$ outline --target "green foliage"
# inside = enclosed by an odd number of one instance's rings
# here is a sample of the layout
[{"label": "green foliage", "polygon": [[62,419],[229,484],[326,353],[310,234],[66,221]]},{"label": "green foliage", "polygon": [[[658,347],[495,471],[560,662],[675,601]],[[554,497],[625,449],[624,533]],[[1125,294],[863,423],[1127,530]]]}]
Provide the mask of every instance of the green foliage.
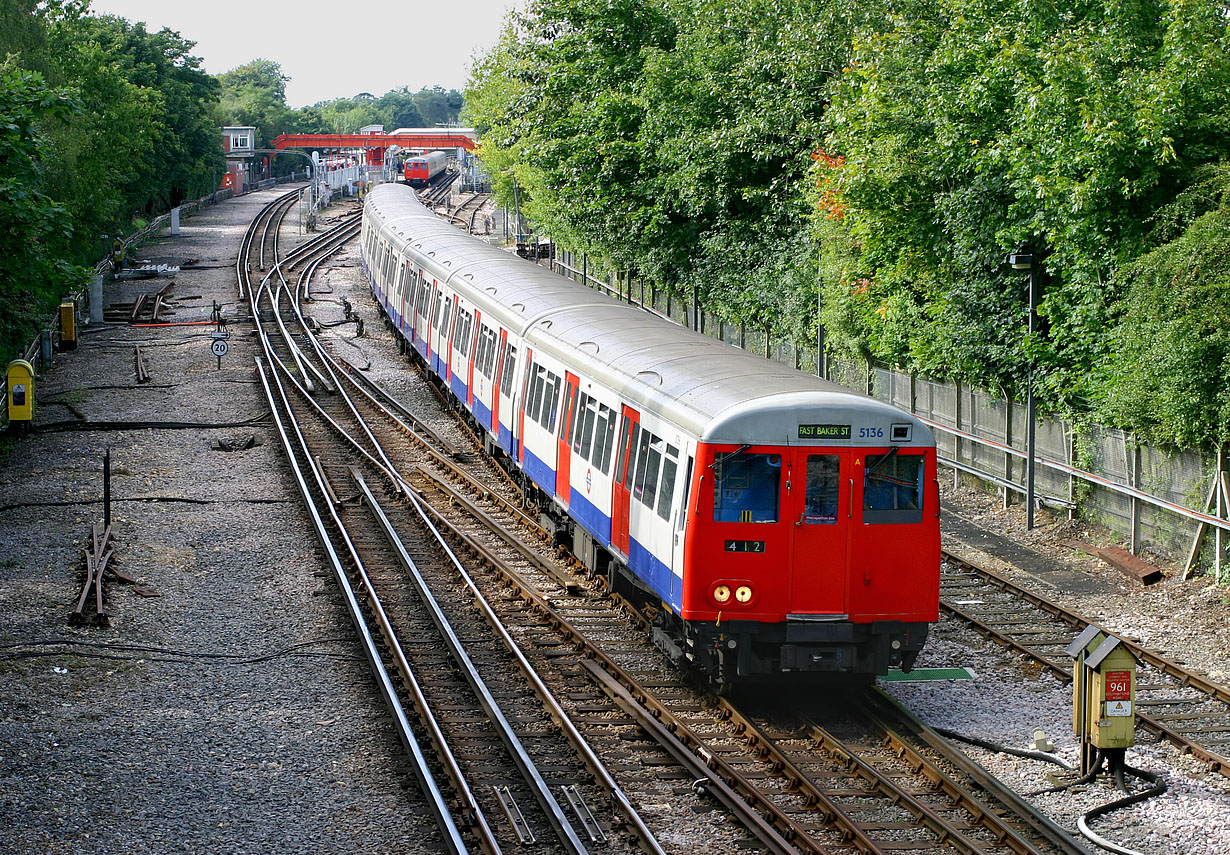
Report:
[{"label": "green foliage", "polygon": [[1125,296],[1121,303],[1122,315],[1113,336],[1113,355],[1098,376],[1101,406],[1122,426],[1137,431],[1160,445],[1175,447],[1225,447],[1230,445],[1230,166],[1224,164],[1202,173],[1203,177],[1162,212],[1158,223],[1166,233],[1183,223],[1178,235],[1124,268]]},{"label": "green foliage", "polygon": [[289,78],[285,77],[278,63],[264,59],[258,59],[217,76],[221,95],[213,111],[214,122],[218,127],[235,126],[251,126],[257,129],[255,148],[268,148],[272,139],[283,133],[294,132],[297,121],[295,114],[285,103],[285,86]]},{"label": "green foliage", "polygon": [[0,114],[0,229],[6,250],[0,258],[0,342],[8,351],[27,341],[53,305],[83,280],[84,268],[102,255],[111,235],[128,233],[134,216],[148,216],[211,191],[213,169],[222,162],[217,128],[207,115],[218,86],[190,53],[193,44],[167,29],[153,34],[120,18],[91,16],[81,0],[10,0],[0,7],[0,50],[3,54]]},{"label": "green foliage", "polygon": [[[1223,345],[1206,320],[1225,320],[1213,254],[1224,243],[1222,209],[1185,192],[1205,166],[1230,161],[1228,23],[1222,0],[1084,0],[1059,6],[998,0],[912,0],[819,6],[794,0],[538,0],[510,19],[500,41],[477,63],[466,93],[468,117],[482,134],[481,155],[503,203],[517,201],[539,228],[570,248],[687,293],[698,287],[705,305],[723,315],[808,342],[818,316],[839,355],[877,360],[1019,396],[1032,373],[1044,407],[1073,414],[1099,402],[1105,415],[1172,442],[1225,442],[1230,416],[1225,404]],[[1042,294],[1040,330],[1027,332],[1027,274],[1007,269],[1007,254],[1031,249]],[[1170,351],[1141,360],[1151,329]],[[1172,404],[1148,410],[1166,385]]]},{"label": "green foliage", "polygon": [[48,164],[44,153],[45,141],[36,126],[40,121],[65,119],[77,108],[67,93],[48,86],[41,72],[19,69],[11,57],[0,64],[0,244],[6,248],[0,255],[0,353],[4,353],[3,363],[31,339],[39,320],[47,313],[63,291],[81,274],[63,259],[72,236],[66,213],[45,191]]},{"label": "green foliage", "polygon": [[[1042,368],[1044,400],[1058,410],[1081,403],[1096,365],[1110,354],[1114,343],[1106,334],[1118,296],[1117,270],[1153,246],[1145,220],[1190,181],[1194,168],[1227,155],[1226,110],[1219,95],[1227,86],[1226,22],[1218,2],[1084,2],[1057,7],[979,0],[906,4],[882,26],[858,34],[852,60],[826,114],[826,149],[845,156],[840,167],[819,163],[813,173],[843,209],[838,230],[847,233],[825,291],[842,345],[924,371],[1018,391],[1032,360]],[[1043,259],[1045,336],[1026,337],[1024,275],[1005,268],[1005,254],[1026,245]],[[894,304],[916,307],[908,342],[893,328]],[[817,234],[830,238],[835,226],[818,215]]]}]

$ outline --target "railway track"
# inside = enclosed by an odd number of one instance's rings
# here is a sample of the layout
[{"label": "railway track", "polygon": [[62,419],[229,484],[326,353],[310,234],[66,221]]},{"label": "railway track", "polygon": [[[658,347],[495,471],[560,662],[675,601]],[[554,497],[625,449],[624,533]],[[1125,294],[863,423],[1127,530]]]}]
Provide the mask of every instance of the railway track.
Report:
[{"label": "railway track", "polygon": [[[1072,681],[1072,661],[1064,650],[1082,630],[1094,623],[1053,601],[1025,589],[993,571],[975,565],[958,556],[945,551],[941,583],[941,608],[985,637],[1030,658],[1066,681]],[[1139,662],[1136,695],[1138,725],[1202,761],[1211,770],[1230,778],[1230,689],[1212,681],[1153,650],[1119,636]]]},{"label": "railway track", "polygon": [[[351,396],[344,376],[313,336],[300,307],[309,271],[334,247],[353,237],[354,228],[348,223],[284,257],[266,252],[269,275],[243,281],[267,357],[258,366],[292,467],[382,689],[435,820],[442,852],[502,852],[505,848],[536,843],[542,852],[583,853],[597,843],[617,851],[638,843],[649,851],[658,851],[650,833],[593,754],[567,738],[574,735],[556,709],[537,697],[534,679],[518,666],[510,635],[495,632],[472,610],[473,595],[458,588],[457,577],[465,572],[418,507],[398,467],[429,463],[423,438],[371,396]],[[622,826],[632,830],[610,839],[611,824],[594,817],[609,800],[623,815]],[[254,247],[265,243],[253,236],[241,267],[245,274],[260,265]],[[275,204],[255,223],[252,235],[279,216]],[[284,275],[297,264],[306,272],[293,284]],[[378,438],[364,419],[380,419],[382,435]]]},{"label": "railway track", "polygon": [[[443,851],[496,851],[548,835],[547,851],[584,851],[590,845],[658,850],[654,835],[633,805],[659,802],[664,780],[737,821],[729,845],[779,853],[885,852],[906,849],[961,853],[1066,853],[1086,850],[919,725],[862,691],[818,721],[787,705],[746,711],[695,690],[649,642],[645,619],[559,551],[502,471],[475,447],[440,442],[418,419],[336,360],[312,334],[301,304],[308,281],[286,282],[284,269],[314,267],[312,252],[328,252],[327,240],[314,249],[273,261],[268,274],[245,286],[267,349],[260,371],[298,482],[367,652],[434,816]],[[654,827],[670,827],[672,816],[659,815]],[[852,721],[876,724],[858,731]]]}]

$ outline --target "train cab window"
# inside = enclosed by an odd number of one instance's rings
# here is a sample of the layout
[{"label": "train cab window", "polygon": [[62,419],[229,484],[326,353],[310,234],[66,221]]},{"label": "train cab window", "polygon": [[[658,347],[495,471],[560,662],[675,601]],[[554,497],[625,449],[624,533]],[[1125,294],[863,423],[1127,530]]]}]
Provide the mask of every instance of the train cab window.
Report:
[{"label": "train cab window", "polygon": [[922,519],[924,458],[920,455],[901,455],[894,450],[885,455],[867,455],[864,468],[863,522],[867,524],[920,523]]},{"label": "train cab window", "polygon": [[800,521],[804,524],[836,524],[838,516],[840,481],[840,458],[835,455],[824,455],[815,454],[807,456],[804,510]]},{"label": "train cab window", "polygon": [[777,454],[737,453],[720,455],[714,465],[714,520],[718,522],[774,522],[778,521],[781,471],[781,456]]}]

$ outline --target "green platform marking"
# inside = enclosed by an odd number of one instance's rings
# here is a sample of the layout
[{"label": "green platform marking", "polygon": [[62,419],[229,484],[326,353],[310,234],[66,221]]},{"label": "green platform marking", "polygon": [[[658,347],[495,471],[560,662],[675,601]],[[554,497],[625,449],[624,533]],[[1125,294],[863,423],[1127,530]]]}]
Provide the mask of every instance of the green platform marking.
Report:
[{"label": "green platform marking", "polygon": [[948,680],[974,680],[976,675],[968,668],[923,668],[913,670],[908,673],[897,670],[890,670],[887,674],[877,678],[883,682],[914,682]]}]

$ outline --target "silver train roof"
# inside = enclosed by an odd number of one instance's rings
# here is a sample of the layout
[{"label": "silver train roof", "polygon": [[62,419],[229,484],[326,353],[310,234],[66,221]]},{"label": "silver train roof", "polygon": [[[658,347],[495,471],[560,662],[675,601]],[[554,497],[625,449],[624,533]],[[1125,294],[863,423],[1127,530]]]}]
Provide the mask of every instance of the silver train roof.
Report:
[{"label": "silver train roof", "polygon": [[[934,445],[934,439],[924,424],[901,410],[841,386],[718,341],[573,282],[531,262],[466,235],[427,210],[408,187],[383,184],[369,193],[366,204],[378,211],[384,234],[411,251],[424,268],[456,287],[467,287],[483,315],[494,314],[511,331],[527,339],[534,348],[570,360],[583,353],[594,380],[620,393],[629,403],[657,412],[708,442],[815,445],[821,440],[798,440],[798,424],[833,424],[882,427],[887,438],[889,424],[912,424],[911,445]],[[822,440],[825,445],[842,445],[841,440]]]}]

